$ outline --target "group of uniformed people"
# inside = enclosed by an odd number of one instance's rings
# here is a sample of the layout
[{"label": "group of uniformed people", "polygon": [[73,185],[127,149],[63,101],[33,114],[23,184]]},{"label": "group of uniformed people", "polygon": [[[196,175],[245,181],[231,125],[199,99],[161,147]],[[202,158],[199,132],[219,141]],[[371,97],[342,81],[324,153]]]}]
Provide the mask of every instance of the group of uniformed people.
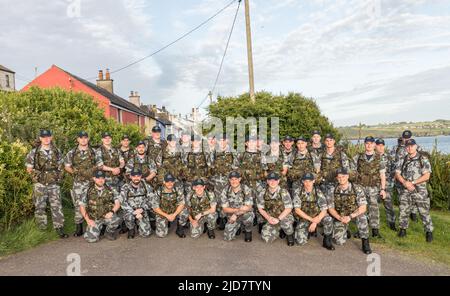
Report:
[{"label": "group of uniformed people", "polygon": [[[224,239],[230,241],[243,232],[246,243],[252,241],[252,227],[258,225],[258,231],[265,242],[273,242],[277,237],[286,238],[288,246],[305,244],[319,233],[323,235],[323,248],[334,250],[333,244],[342,245],[352,236],[362,239],[362,252],[370,254],[369,236],[380,237],[380,223],[379,204],[383,202],[389,227],[397,231],[392,199],[393,188],[398,189],[400,208],[398,236],[405,236],[409,220],[419,213],[425,228],[427,242],[431,242],[433,227],[429,212],[430,206],[426,185],[431,173],[431,166],[427,155],[418,149],[410,131],[404,131],[400,142],[390,153],[386,152],[384,140],[366,136],[364,143],[365,151],[351,159],[342,147],[337,146],[333,134],[326,134],[323,142],[319,131],[313,131],[309,142],[305,137],[294,138],[287,136],[281,141],[273,137],[268,145],[252,135],[246,137],[246,150],[240,153],[234,152],[226,135],[210,135],[204,143],[200,135],[183,132],[179,140],[172,133],[165,140],[161,138],[161,129],[155,125],[150,136],[132,149],[128,135],[123,136],[119,147],[113,147],[111,133],[103,132],[101,145],[94,149],[89,143],[89,135],[83,131],[77,135],[78,145],[63,156],[53,143],[51,130],[40,130],[40,145],[33,149],[26,158],[26,166],[33,179],[33,195],[36,223],[44,230],[47,226],[46,205],[49,200],[54,227],[61,238],[69,237],[63,232],[64,218],[61,205],[60,186],[64,170],[74,178],[71,193],[75,211],[76,236],[83,236],[89,242],[96,242],[103,235],[114,241],[120,233],[128,233],[128,239],[138,235],[148,238],[154,231],[157,237],[167,237],[171,223],[176,223],[176,234],[182,239],[187,227],[193,239],[206,233],[210,239],[215,239],[215,229],[224,230]],[[348,227],[351,221],[356,222],[357,232],[352,234]],[[88,228],[82,229],[85,221]]]}]

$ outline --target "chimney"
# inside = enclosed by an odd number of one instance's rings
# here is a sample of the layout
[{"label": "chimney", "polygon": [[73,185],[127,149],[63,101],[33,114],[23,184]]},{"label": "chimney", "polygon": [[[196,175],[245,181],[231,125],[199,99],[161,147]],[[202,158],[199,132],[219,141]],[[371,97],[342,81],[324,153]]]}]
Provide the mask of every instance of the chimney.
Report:
[{"label": "chimney", "polygon": [[104,89],[113,94],[113,81],[110,77],[110,74],[109,69],[106,69],[105,79],[103,79],[103,71],[101,70],[100,69],[97,82],[97,86]]},{"label": "chimney", "polygon": [[140,107],[141,106],[140,97],[138,92],[131,91],[129,98],[129,100],[130,102],[138,107]]},{"label": "chimney", "polygon": [[162,112],[165,113],[166,113],[166,109],[165,106],[162,106]]}]

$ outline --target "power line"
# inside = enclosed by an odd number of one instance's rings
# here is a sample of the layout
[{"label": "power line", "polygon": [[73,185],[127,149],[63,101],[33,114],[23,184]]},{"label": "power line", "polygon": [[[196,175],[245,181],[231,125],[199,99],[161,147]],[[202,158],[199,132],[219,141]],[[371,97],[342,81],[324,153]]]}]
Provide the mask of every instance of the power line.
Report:
[{"label": "power line", "polygon": [[[173,41],[165,45],[157,50],[146,56],[128,64],[118,69],[114,70],[110,72],[111,74],[119,72],[145,60],[153,56],[166,49],[172,45],[183,39],[189,35],[202,27],[220,14],[229,7],[235,2],[238,0],[232,0],[232,1],[213,15],[192,29],[184,34]],[[97,76],[92,77],[85,79],[87,80],[92,80],[97,78]]]},{"label": "power line", "polygon": [[213,93],[217,85],[221,72],[225,58],[234,29],[238,14],[241,2],[242,1],[239,1],[233,21],[231,28],[226,45],[219,68],[217,75],[212,88],[208,93],[203,100],[198,106],[197,108],[199,108],[206,100],[209,96],[210,93]]}]

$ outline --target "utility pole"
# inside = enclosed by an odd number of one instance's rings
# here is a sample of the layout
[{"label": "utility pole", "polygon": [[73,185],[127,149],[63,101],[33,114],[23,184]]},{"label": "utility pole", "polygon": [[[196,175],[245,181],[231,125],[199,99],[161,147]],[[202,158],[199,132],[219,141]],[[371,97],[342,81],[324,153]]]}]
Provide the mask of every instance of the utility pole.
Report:
[{"label": "utility pole", "polygon": [[209,91],[208,95],[210,100],[210,104],[212,104],[213,99],[212,96],[213,95],[211,91]]},{"label": "utility pole", "polygon": [[255,102],[254,76],[253,67],[252,46],[251,34],[250,19],[250,15],[249,0],[244,0],[245,4],[245,10],[246,28],[247,44],[248,64],[249,78],[249,82],[250,90],[249,88],[251,102]]}]

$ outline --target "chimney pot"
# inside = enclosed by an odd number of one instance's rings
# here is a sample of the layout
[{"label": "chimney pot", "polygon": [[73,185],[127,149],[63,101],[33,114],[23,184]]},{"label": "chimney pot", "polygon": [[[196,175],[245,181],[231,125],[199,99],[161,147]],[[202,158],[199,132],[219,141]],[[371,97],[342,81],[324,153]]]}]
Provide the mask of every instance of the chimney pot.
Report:
[{"label": "chimney pot", "polygon": [[101,70],[99,70],[98,76],[98,80],[103,80],[103,71]]},{"label": "chimney pot", "polygon": [[109,69],[106,69],[106,80],[110,80],[110,74]]}]

